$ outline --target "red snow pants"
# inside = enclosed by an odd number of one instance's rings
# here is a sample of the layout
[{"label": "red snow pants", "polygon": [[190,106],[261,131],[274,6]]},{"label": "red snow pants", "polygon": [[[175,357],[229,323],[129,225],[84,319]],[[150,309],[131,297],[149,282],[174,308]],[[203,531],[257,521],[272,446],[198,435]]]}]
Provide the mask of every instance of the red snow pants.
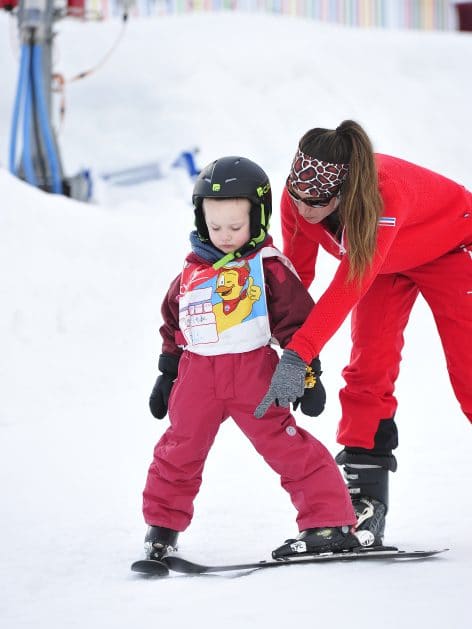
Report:
[{"label": "red snow pants", "polygon": [[398,374],[404,340],[403,333],[416,298],[420,292],[432,310],[445,354],[448,372],[456,396],[466,417],[472,422],[472,244],[450,252],[440,258],[416,268],[397,274],[379,275],[353,311],[351,321],[353,345],[349,364],[342,372],[347,385],[340,391],[342,417],[338,429],[338,442],[346,446],[372,449],[382,419],[392,418],[398,405],[393,391]]},{"label": "red snow pants", "polygon": [[[173,387],[169,402],[170,426],[155,447],[153,461],[150,466],[143,495],[143,513],[146,524],[184,531],[190,523],[193,515],[193,502],[200,488],[205,461],[222,422],[230,416],[273,470],[280,476],[282,486],[288,493],[298,513],[297,521],[299,530],[314,527],[352,525],[356,520],[348,492],[337,466],[327,449],[308,432],[297,426],[288,408],[272,406],[263,419],[255,419],[253,412],[267,391],[278,360],[277,352],[267,346],[250,352],[215,356],[203,356],[188,352],[183,353],[179,363],[178,377]],[[228,495],[228,504],[220,507],[226,510],[231,503]]]}]

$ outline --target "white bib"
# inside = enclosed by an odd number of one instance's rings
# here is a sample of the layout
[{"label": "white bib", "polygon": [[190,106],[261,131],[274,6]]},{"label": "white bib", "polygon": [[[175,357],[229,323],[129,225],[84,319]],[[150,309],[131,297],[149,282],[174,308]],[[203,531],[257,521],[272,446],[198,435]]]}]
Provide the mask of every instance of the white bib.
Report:
[{"label": "white bib", "polygon": [[185,339],[184,350],[203,355],[213,355],[248,352],[268,344],[271,337],[266,297],[264,277],[263,258],[277,256],[295,273],[290,261],[274,247],[264,247],[253,255],[237,261],[233,261],[217,270],[205,264],[185,263],[181,278],[179,305],[179,327]]}]

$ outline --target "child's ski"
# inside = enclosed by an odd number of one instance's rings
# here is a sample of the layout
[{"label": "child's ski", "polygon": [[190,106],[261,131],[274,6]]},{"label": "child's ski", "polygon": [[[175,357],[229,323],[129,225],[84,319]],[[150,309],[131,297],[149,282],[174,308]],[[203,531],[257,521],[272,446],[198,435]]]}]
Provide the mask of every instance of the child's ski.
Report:
[{"label": "child's ski", "polygon": [[160,561],[151,559],[146,559],[142,560],[135,561],[131,566],[131,570],[138,573],[151,576],[159,576],[161,577],[168,576],[169,572],[167,565]]},{"label": "child's ski", "polygon": [[425,559],[446,551],[449,549],[437,550],[421,550],[411,551],[399,550],[393,547],[381,547],[376,549],[363,549],[333,553],[310,555],[294,556],[286,559],[222,565],[208,566],[195,563],[178,556],[168,556],[163,560],[170,570],[187,574],[202,574],[216,572],[236,571],[273,568],[298,564],[320,563],[336,561],[381,560],[404,560]]}]

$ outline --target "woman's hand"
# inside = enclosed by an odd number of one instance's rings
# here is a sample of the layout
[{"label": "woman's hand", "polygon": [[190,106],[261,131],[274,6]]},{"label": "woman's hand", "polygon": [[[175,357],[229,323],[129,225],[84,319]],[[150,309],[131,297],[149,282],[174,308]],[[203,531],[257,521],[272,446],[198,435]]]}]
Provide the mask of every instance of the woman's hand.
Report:
[{"label": "woman's hand", "polygon": [[254,413],[256,418],[261,418],[267,411],[270,406],[274,403],[278,406],[288,407],[290,403],[292,403],[304,395],[306,367],[305,363],[295,351],[285,349],[283,352],[281,359],[274,372],[268,392],[256,409]]}]

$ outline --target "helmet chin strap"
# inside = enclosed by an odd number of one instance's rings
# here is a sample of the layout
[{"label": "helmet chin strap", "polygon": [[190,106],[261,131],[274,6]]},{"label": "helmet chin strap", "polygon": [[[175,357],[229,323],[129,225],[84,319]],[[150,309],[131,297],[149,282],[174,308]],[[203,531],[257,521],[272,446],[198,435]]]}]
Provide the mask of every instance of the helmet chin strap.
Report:
[{"label": "helmet chin strap", "polygon": [[259,236],[250,240],[238,249],[225,255],[211,266],[216,270],[217,270],[223,267],[229,263],[240,258],[246,254],[254,250],[264,241],[266,236],[266,232],[262,228]]}]

